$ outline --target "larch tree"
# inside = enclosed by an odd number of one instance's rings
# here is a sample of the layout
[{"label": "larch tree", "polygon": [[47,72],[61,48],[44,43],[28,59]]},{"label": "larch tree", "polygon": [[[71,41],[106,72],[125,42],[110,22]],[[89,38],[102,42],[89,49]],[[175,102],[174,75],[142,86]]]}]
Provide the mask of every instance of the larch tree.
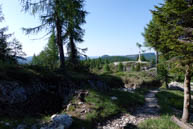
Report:
[{"label": "larch tree", "polygon": [[70,0],[68,1],[67,12],[68,12],[66,17],[67,29],[66,34],[65,32],[64,39],[66,40],[67,44],[67,49],[69,62],[75,65],[78,64],[79,56],[81,55],[81,51],[83,50],[83,53],[86,49],[81,49],[77,47],[76,43],[80,43],[84,41],[83,40],[84,31],[81,26],[86,23],[85,18],[87,13],[84,9],[84,0]]},{"label": "larch tree", "polygon": [[[183,122],[187,122],[189,121],[191,102],[191,94],[190,85],[193,69],[192,70],[193,62],[193,9],[193,4],[192,0],[165,0],[165,3],[160,5],[161,6],[155,6],[156,10],[152,11],[155,26],[159,26],[159,30],[160,36],[158,37],[159,45],[154,45],[157,43],[152,43],[151,45],[156,48],[156,50],[160,51],[164,57],[176,64],[176,67],[180,66],[184,68],[185,69],[184,90],[184,105],[182,119]],[[149,35],[152,35],[151,31],[148,31]],[[151,28],[155,31],[155,28]]]},{"label": "larch tree", "polygon": [[67,8],[67,4],[68,0],[21,0],[22,6],[23,4],[23,9],[25,12],[29,12],[33,15],[38,15],[40,18],[41,24],[38,26],[31,28],[24,28],[24,32],[25,30],[26,34],[37,33],[43,30],[47,30],[47,35],[52,33],[53,27],[56,31],[56,42],[58,46],[60,58],[60,67],[63,68],[65,67],[65,61],[63,45],[64,44],[62,36],[65,31],[66,25],[65,21],[65,17],[67,12],[66,10]]}]

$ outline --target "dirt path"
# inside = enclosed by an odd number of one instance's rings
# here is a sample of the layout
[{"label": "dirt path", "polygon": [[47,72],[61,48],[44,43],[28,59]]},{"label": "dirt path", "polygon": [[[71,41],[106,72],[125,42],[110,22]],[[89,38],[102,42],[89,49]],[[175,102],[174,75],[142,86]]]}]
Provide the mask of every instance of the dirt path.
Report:
[{"label": "dirt path", "polygon": [[141,122],[147,119],[159,117],[159,106],[157,102],[157,97],[156,99],[155,94],[159,91],[157,90],[150,90],[148,94],[146,95],[145,96],[145,105],[136,109],[136,111],[131,114],[123,114],[118,117],[117,117],[112,120],[107,121],[105,124],[101,125],[99,124],[97,128],[98,129],[133,129]]}]

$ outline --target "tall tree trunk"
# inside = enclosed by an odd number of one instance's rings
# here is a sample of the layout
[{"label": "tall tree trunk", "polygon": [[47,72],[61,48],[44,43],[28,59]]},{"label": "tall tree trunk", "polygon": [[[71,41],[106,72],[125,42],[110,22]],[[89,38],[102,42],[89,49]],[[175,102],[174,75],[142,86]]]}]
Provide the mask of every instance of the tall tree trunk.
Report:
[{"label": "tall tree trunk", "polygon": [[72,63],[77,63],[77,49],[76,51],[77,48],[76,47],[72,36],[70,36],[70,50],[71,48],[70,53],[71,51],[70,55],[71,57],[70,56]]},{"label": "tall tree trunk", "polygon": [[184,84],[184,105],[183,110],[182,121],[187,123],[189,120],[190,115],[189,111],[190,113],[191,101],[191,89],[190,85],[191,79],[191,72],[190,65],[188,65],[187,64],[186,69]]},{"label": "tall tree trunk", "polygon": [[159,53],[160,52],[156,51],[156,66],[159,62]]},{"label": "tall tree trunk", "polygon": [[64,69],[65,65],[64,61],[65,62],[64,52],[62,38],[62,27],[61,22],[59,18],[57,18],[56,23],[56,28],[57,34],[56,38],[58,39],[56,39],[59,50],[60,58],[60,68]]},{"label": "tall tree trunk", "polygon": [[156,71],[158,75],[158,69],[159,57],[159,53],[160,52],[156,51]]},{"label": "tall tree trunk", "polygon": [[166,76],[165,81],[166,89],[169,89],[168,82],[168,76]]}]

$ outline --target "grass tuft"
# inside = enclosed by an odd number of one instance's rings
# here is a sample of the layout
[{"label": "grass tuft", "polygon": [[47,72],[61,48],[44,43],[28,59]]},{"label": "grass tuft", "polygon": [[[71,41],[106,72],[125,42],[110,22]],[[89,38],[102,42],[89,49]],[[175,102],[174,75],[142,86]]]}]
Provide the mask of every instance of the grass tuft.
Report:
[{"label": "grass tuft", "polygon": [[137,127],[140,129],[180,129],[180,127],[179,127],[171,121],[171,117],[167,115],[163,115],[165,116],[161,116],[160,118],[152,119],[145,120],[143,123],[139,123],[141,124]]}]

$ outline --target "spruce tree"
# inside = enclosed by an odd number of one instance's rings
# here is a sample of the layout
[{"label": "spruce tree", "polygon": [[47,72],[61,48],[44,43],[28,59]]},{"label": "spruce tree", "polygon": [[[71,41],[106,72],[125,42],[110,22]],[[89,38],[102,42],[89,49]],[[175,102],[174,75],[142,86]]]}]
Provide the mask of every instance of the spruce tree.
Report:
[{"label": "spruce tree", "polygon": [[105,64],[104,67],[104,72],[109,72],[110,70],[110,68],[108,64]]},{"label": "spruce tree", "polygon": [[[159,37],[152,37],[152,39],[159,41],[151,44],[149,44],[162,54],[165,58],[171,62],[177,64],[174,66],[178,67],[180,66],[184,68],[186,72],[185,71],[184,88],[184,104],[182,120],[184,122],[188,122],[190,114],[191,96],[190,85],[192,74],[193,68],[192,70],[193,60],[193,23],[193,7],[192,0],[166,0],[165,3],[159,6],[155,6],[155,10],[153,12],[152,10],[153,18],[152,23],[149,24],[147,28],[150,30],[146,33],[151,36],[152,32],[156,32],[158,27],[159,31],[159,35],[155,35]],[[153,23],[155,26],[150,29],[149,26]],[[146,40],[148,40],[147,37]]]},{"label": "spruce tree", "polygon": [[124,67],[122,63],[119,63],[118,67],[118,71],[121,72],[125,71],[124,70]]}]

